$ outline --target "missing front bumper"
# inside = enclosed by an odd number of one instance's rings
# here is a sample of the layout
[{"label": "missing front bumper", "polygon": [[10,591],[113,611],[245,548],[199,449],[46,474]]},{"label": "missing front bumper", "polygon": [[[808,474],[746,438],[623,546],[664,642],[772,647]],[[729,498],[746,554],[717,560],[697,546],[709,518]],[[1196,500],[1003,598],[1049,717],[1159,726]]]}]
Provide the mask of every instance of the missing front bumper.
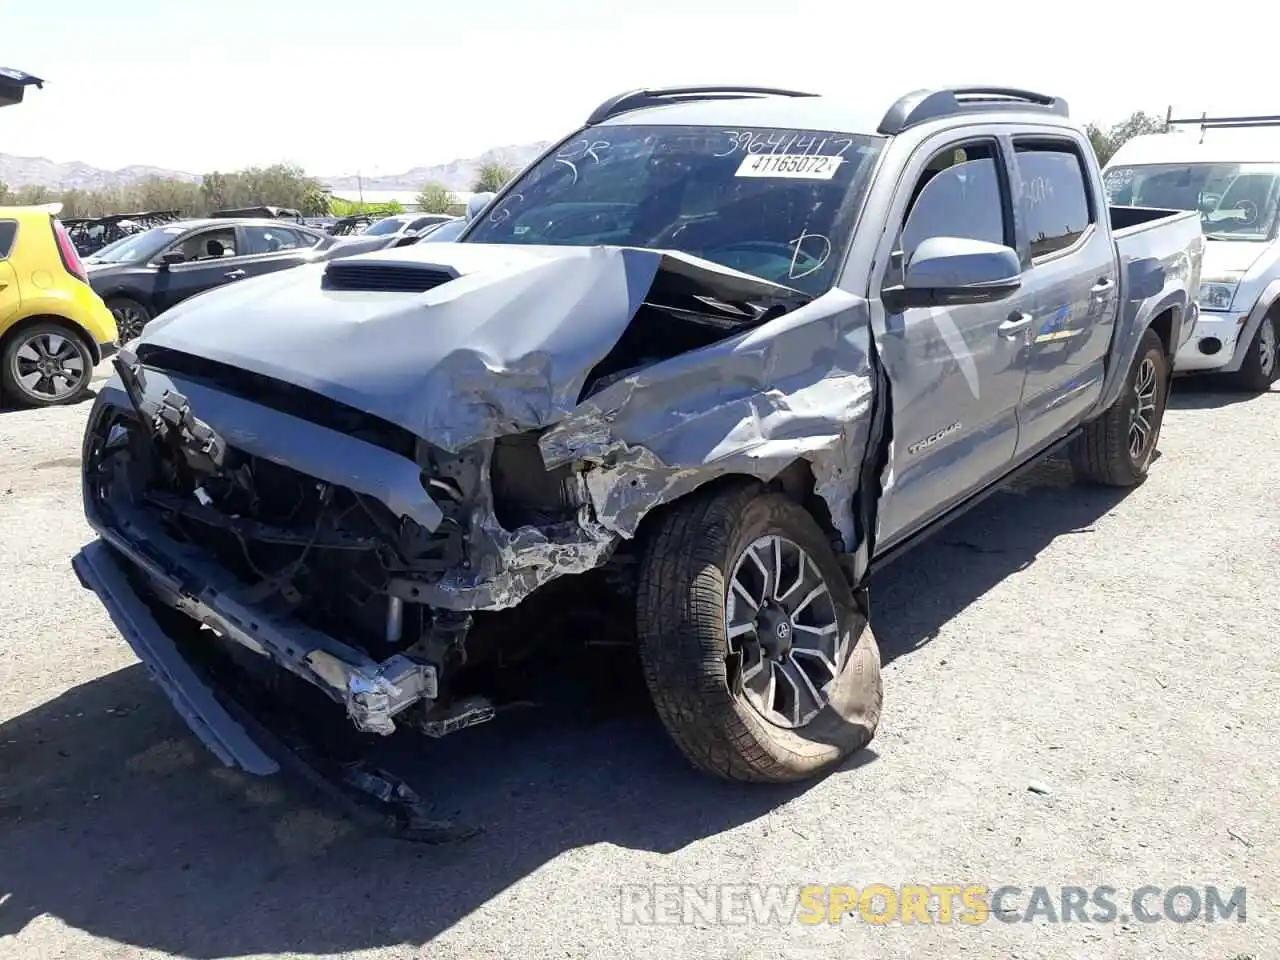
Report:
[{"label": "missing front bumper", "polygon": [[348,718],[359,732],[389,735],[396,729],[395,717],[419,703],[429,707],[439,693],[435,667],[399,654],[378,662],[363,653],[293,619],[272,616],[237,598],[242,587],[220,570],[164,536],[158,529],[149,530],[145,550],[117,531],[98,528],[104,539],[90,545],[72,562],[82,580],[99,595],[135,651],[142,644],[161,645],[160,636],[172,643],[149,610],[146,601],[125,573],[122,563],[130,564],[144,580],[153,598],[304,680],[344,707]]},{"label": "missing front bumper", "polygon": [[321,743],[300,736],[295,723],[283,731],[241,700],[240,696],[199,665],[193,664],[157,620],[150,605],[132,585],[118,554],[102,539],[85,546],[71,561],[81,584],[98,596],[116,627],[193,732],[224,765],[257,776],[272,776],[286,769],[325,792],[345,814],[369,828],[417,842],[436,843],[467,839],[479,829],[432,818],[429,806],[403,779],[358,759],[334,757]]}]

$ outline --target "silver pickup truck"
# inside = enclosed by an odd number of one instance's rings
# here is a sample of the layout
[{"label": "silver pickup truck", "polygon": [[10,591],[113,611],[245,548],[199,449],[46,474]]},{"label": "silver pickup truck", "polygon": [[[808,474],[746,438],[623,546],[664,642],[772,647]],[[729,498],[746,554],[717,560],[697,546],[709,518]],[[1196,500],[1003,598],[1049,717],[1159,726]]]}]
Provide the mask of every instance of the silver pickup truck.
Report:
[{"label": "silver pickup truck", "polygon": [[[170,309],[124,351],[90,416],[84,446],[84,509],[98,536],[73,565],[196,732],[224,762],[269,775],[305,728],[313,768],[317,723],[288,724],[293,715],[335,717],[371,742],[398,729],[440,736],[488,719],[501,704],[490,678],[608,634],[628,637],[663,724],[700,769],[742,781],[790,781],[818,775],[872,740],[882,705],[879,653],[868,620],[869,573],[1049,450],[1066,444],[1082,480],[1129,487],[1144,480],[1157,445],[1174,355],[1193,319],[1204,239],[1195,213],[1108,208],[1090,143],[1059,98],[1011,89],[952,89],[909,93],[871,124],[837,101],[789,90],[701,87],[637,91],[612,98],[473,215],[457,242],[415,245],[248,280]],[[342,784],[386,800],[406,797],[404,784],[343,764]]]}]

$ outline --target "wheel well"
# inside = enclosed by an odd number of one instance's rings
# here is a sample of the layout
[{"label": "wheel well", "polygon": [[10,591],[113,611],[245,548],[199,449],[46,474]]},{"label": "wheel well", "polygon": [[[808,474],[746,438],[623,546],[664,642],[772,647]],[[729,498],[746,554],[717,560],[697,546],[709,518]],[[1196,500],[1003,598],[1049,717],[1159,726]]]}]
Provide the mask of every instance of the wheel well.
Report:
[{"label": "wheel well", "polygon": [[144,307],[150,312],[154,313],[154,307],[149,297],[132,290],[116,290],[108,294],[102,296],[103,301],[109,306],[112,301],[122,299],[132,301]]},{"label": "wheel well", "polygon": [[1166,356],[1172,357],[1175,350],[1173,335],[1174,313],[1173,308],[1169,308],[1153,319],[1149,328],[1156,332],[1163,344]]},{"label": "wheel well", "polygon": [[[698,487],[694,494],[701,496],[712,495],[738,485],[751,484],[759,486],[761,490],[769,490],[782,493],[807,510],[831,541],[834,550],[839,554],[844,550],[843,539],[833,522],[827,503],[816,491],[816,480],[809,462],[799,458],[767,482],[746,474],[731,474],[719,477]],[[642,522],[642,529],[650,524],[650,520],[673,504],[667,504],[649,513]]]},{"label": "wheel well", "polygon": [[65,318],[54,315],[36,315],[20,319],[0,337],[0,353],[4,350],[11,339],[17,334],[24,330],[41,323],[51,324],[59,327],[86,344],[95,366],[102,361],[100,346],[86,332],[81,326]]}]

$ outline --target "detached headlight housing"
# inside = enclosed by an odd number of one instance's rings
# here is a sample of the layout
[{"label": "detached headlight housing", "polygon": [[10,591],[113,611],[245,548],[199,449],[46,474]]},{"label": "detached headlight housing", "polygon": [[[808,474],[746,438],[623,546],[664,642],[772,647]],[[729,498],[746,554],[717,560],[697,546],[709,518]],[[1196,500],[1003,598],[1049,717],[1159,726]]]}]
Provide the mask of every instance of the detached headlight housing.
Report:
[{"label": "detached headlight housing", "polygon": [[1200,284],[1198,299],[1202,310],[1213,311],[1226,311],[1230,309],[1240,282],[1240,275],[1227,275],[1205,280]]}]

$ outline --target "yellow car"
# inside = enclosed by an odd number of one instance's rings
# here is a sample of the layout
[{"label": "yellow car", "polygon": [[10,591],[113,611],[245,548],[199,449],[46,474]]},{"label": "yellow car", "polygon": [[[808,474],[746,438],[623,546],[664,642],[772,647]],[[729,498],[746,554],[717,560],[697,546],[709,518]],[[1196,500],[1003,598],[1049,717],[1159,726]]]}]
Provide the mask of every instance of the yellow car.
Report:
[{"label": "yellow car", "polygon": [[88,389],[94,367],[116,351],[117,329],[113,315],[89,285],[86,271],[63,225],[57,219],[58,206],[29,206],[25,207],[0,207],[0,394],[9,401],[26,406],[48,406],[76,401]]}]

